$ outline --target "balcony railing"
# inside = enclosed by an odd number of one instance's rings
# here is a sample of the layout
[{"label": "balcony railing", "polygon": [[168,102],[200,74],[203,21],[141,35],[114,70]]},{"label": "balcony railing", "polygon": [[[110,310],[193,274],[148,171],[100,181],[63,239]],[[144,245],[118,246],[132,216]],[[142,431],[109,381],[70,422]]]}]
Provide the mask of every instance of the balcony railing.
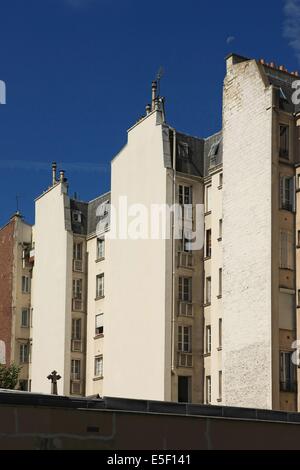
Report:
[{"label": "balcony railing", "polygon": [[191,353],[187,353],[179,352],[178,351],[177,362],[178,367],[182,367],[189,368],[193,367],[193,356]]},{"label": "balcony railing", "polygon": [[73,259],[73,270],[76,272],[82,272],[83,270],[83,264],[82,260]]},{"label": "balcony railing", "polygon": [[194,313],[193,303],[189,302],[179,301],[178,304],[178,315],[181,316],[187,316],[192,317]]},{"label": "balcony railing", "polygon": [[193,254],[188,252],[179,252],[178,255],[178,267],[189,268],[193,268],[194,264]]}]

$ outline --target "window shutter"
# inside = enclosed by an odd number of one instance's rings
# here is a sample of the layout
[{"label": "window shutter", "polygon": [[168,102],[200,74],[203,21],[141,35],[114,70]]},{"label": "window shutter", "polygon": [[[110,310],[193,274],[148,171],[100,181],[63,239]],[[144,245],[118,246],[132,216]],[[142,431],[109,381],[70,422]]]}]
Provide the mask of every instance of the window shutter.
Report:
[{"label": "window shutter", "polygon": [[284,191],[284,182],[285,178],[281,176],[280,179],[280,207],[281,209],[284,205],[285,194]]},{"label": "window shutter", "polygon": [[96,316],[96,328],[104,327],[103,326],[103,315],[101,314],[97,315]]},{"label": "window shutter", "polygon": [[292,211],[295,212],[296,206],[295,189],[295,177],[292,177],[290,181],[290,202],[292,206]]}]

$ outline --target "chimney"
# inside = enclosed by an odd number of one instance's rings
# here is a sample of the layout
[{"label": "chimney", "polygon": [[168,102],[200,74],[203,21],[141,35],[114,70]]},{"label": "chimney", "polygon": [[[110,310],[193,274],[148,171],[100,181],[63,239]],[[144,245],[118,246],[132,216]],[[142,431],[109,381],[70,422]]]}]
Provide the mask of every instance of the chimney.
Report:
[{"label": "chimney", "polygon": [[152,112],[155,108],[156,99],[157,89],[157,81],[153,81],[152,84]]},{"label": "chimney", "polygon": [[56,184],[57,180],[56,178],[57,166],[56,162],[53,162],[52,165],[52,185],[54,186]]},{"label": "chimney", "polygon": [[64,170],[60,170],[60,182],[63,183],[65,182],[65,172]]}]

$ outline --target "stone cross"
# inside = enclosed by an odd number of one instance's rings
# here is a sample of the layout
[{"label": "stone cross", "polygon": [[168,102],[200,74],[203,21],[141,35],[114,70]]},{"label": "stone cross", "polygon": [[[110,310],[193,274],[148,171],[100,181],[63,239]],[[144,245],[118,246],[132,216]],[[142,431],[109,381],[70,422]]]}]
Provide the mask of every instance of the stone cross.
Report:
[{"label": "stone cross", "polygon": [[61,379],[61,376],[57,374],[57,371],[53,371],[47,378],[49,380],[51,380],[51,394],[56,395],[58,395],[57,381]]}]

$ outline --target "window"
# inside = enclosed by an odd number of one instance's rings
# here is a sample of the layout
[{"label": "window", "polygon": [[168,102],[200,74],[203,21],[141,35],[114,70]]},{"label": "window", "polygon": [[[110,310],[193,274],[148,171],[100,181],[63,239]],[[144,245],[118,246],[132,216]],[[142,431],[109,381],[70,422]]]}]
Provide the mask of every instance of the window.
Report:
[{"label": "window", "polygon": [[188,253],[192,251],[192,243],[194,239],[193,236],[192,232],[185,230],[183,232],[183,236],[182,240],[180,240],[181,247],[181,251]]},{"label": "window", "polygon": [[100,356],[95,357],[95,369],[94,371],[95,377],[103,377],[103,357],[102,355]]},{"label": "window", "polygon": [[280,352],[280,390],[287,392],[296,392],[296,370],[295,366],[292,361],[293,352]]},{"label": "window", "polygon": [[191,186],[179,185],[179,204],[181,205],[185,205],[192,204],[192,188]]},{"label": "window", "polygon": [[206,376],[206,403],[209,404],[211,403],[211,376]]},{"label": "window", "polygon": [[104,238],[98,238],[97,241],[97,259],[103,259],[105,255],[105,242]]},{"label": "window", "polygon": [[97,314],[95,318],[95,336],[103,334],[104,330],[103,319],[104,318],[103,314]]},{"label": "window", "polygon": [[81,361],[79,360],[71,360],[71,379],[74,380],[80,380],[81,376]]},{"label": "window", "polygon": [[82,279],[74,279],[73,282],[73,298],[78,300],[82,300]]},{"label": "window", "polygon": [[27,308],[23,308],[21,312],[21,327],[26,328],[28,328],[30,325],[30,310]]},{"label": "window", "polygon": [[27,276],[22,276],[22,293],[30,293],[30,278]]},{"label": "window", "polygon": [[183,302],[192,302],[192,278],[190,277],[179,277],[179,300]]},{"label": "window", "polygon": [[73,222],[77,223],[81,223],[82,221],[82,213],[79,211],[75,211],[75,209],[72,213],[72,218]]},{"label": "window", "polygon": [[222,188],[223,184],[223,173],[220,173],[219,176],[219,188]]},{"label": "window", "polygon": [[188,143],[184,142],[179,142],[178,147],[178,156],[185,159],[189,158],[189,148]]},{"label": "window", "polygon": [[82,258],[83,248],[83,244],[82,242],[78,243],[75,242],[73,245],[73,259],[76,260],[80,260],[81,262]]},{"label": "window", "polygon": [[294,256],[293,237],[291,232],[281,231],[280,234],[280,268],[285,269],[294,269]]},{"label": "window", "polygon": [[289,158],[289,126],[285,125],[280,125],[280,139],[279,152],[279,156],[282,158]]},{"label": "window", "polygon": [[219,401],[223,400],[222,399],[222,371],[219,371]]},{"label": "window", "polygon": [[211,352],[211,326],[209,325],[207,326],[206,327],[206,354],[210,354]]},{"label": "window", "polygon": [[192,377],[188,376],[178,376],[178,402],[187,403],[191,402],[191,383]]},{"label": "window", "polygon": [[178,351],[186,353],[190,353],[192,350],[192,327],[188,326],[178,326]]},{"label": "window", "polygon": [[207,277],[206,280],[206,304],[211,304],[211,277]]},{"label": "window", "polygon": [[206,187],[205,196],[206,194],[205,203],[205,212],[210,212],[211,210],[211,185],[210,185]]},{"label": "window", "polygon": [[211,238],[212,234],[211,229],[210,229],[206,231],[206,257],[209,258],[211,257]]},{"label": "window", "polygon": [[73,319],[72,322],[72,340],[81,340],[81,319]]},{"label": "window", "polygon": [[23,344],[20,344],[20,363],[28,363],[29,361],[29,344],[27,343]]},{"label": "window", "polygon": [[219,322],[219,349],[223,348],[222,347],[222,320],[220,317]]},{"label": "window", "polygon": [[285,176],[281,176],[280,179],[280,208],[286,210],[290,211],[294,211],[295,209],[295,200],[294,177]]},{"label": "window", "polygon": [[219,268],[219,295],[217,296],[221,297],[222,295],[222,268]]},{"label": "window", "polygon": [[219,240],[220,240],[222,239],[223,227],[222,219],[219,219]]},{"label": "window", "polygon": [[97,275],[96,280],[96,298],[100,298],[104,297],[104,275],[103,273],[99,275]]}]

